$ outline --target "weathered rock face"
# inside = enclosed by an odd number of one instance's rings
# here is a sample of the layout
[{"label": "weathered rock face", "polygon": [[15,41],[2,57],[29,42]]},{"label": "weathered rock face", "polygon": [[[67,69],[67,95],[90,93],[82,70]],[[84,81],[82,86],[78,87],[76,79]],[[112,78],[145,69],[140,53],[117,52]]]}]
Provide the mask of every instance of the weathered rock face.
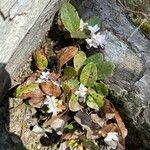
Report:
[{"label": "weathered rock face", "polygon": [[[128,18],[125,14],[121,6],[117,4],[115,0],[91,0],[93,1],[85,0],[81,1],[83,2],[77,1],[73,1],[77,6],[82,17],[83,18],[87,18],[90,16],[96,15],[102,18],[103,23],[105,32],[107,36],[107,44],[104,53],[105,59],[114,62],[116,65],[116,69],[113,78],[109,81],[110,87],[113,91],[113,95],[115,98],[115,102],[122,115],[126,121],[126,125],[131,128],[129,128],[129,136],[136,137],[132,139],[129,139],[131,143],[139,148],[139,144],[135,142],[141,140],[144,147],[150,148],[150,141],[149,143],[150,137],[150,40],[146,38],[142,32],[136,29],[136,28]],[[137,134],[133,134],[133,132],[137,132]],[[134,128],[134,130],[131,129]],[[136,141],[133,140],[136,139]]]}]

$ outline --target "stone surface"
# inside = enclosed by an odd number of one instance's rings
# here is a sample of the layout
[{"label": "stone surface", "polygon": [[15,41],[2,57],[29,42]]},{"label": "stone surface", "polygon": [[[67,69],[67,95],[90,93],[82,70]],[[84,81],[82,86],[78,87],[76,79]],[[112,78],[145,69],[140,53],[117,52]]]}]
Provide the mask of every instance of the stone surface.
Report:
[{"label": "stone surface", "polygon": [[[131,137],[129,140],[130,145],[136,145],[139,149],[139,142],[141,147],[142,143],[146,148],[150,148],[150,98],[149,100],[150,94],[150,40],[145,37],[145,35],[134,26],[129,18],[125,13],[121,6],[114,0],[94,0],[90,1],[86,0],[81,1],[72,1],[77,6],[81,16],[85,19],[91,16],[97,15],[102,19],[103,23],[103,29],[107,37],[107,43],[105,48],[104,55],[105,59],[114,62],[116,65],[114,76],[110,79],[109,83],[111,88],[113,92],[113,95],[115,99],[114,103],[117,105],[126,122],[126,124],[129,129],[129,136]],[[133,134],[132,129],[134,129],[134,132],[138,132]],[[140,143],[139,141],[143,141]]]},{"label": "stone surface", "polygon": [[[22,0],[15,1],[9,0],[5,0],[7,1],[0,1],[0,56],[0,73],[1,80],[7,81],[7,77],[6,76],[2,74],[2,70],[6,70],[10,77],[11,79],[15,76],[18,71],[18,69],[22,67],[28,57],[31,56],[32,52],[40,45],[40,43],[44,38],[46,33],[49,29],[53,20],[53,18],[55,14],[59,8],[60,5],[62,0],[31,0],[33,1],[27,0],[26,1]],[[1,83],[1,87],[8,87],[8,86],[4,84],[8,82],[0,82]],[[1,97],[1,93],[4,93],[1,89],[0,96]]]}]

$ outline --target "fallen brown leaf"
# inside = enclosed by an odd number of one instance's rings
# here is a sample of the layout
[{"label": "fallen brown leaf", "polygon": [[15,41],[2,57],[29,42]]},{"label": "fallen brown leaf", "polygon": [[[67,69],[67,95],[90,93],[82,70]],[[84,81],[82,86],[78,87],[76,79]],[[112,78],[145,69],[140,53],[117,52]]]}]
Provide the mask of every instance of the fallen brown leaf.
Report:
[{"label": "fallen brown leaf", "polygon": [[47,81],[47,82],[40,83],[40,87],[43,92],[48,95],[52,95],[56,97],[59,97],[61,95],[62,91],[60,87],[56,85],[51,81]]},{"label": "fallen brown leaf", "polygon": [[105,99],[104,111],[107,115],[107,113],[112,113],[113,114],[114,112],[114,118],[120,131],[122,138],[123,139],[120,139],[122,145],[126,144],[125,143],[125,138],[127,135],[127,130],[123,121],[117,110],[116,110],[114,106],[109,100]]},{"label": "fallen brown leaf", "polygon": [[78,139],[80,137],[74,133],[65,133],[67,134],[63,134],[62,139],[65,140]]},{"label": "fallen brown leaf", "polygon": [[26,79],[26,83],[32,83],[36,81],[37,77],[37,76],[40,74],[36,72],[32,74]]},{"label": "fallen brown leaf", "polygon": [[51,74],[50,72],[50,77],[51,77],[53,81],[55,81],[60,77],[60,73],[59,73],[55,71],[54,70]]},{"label": "fallen brown leaf", "polygon": [[42,106],[44,98],[44,96],[40,97],[34,97],[30,99],[28,100],[30,101],[28,101],[30,105],[34,107],[39,108]]},{"label": "fallen brown leaf", "polygon": [[23,93],[21,96],[17,97],[23,99],[34,98],[38,98],[43,96],[44,94],[40,89],[40,88],[36,89],[34,91],[30,91],[26,93]]},{"label": "fallen brown leaf", "polygon": [[99,132],[100,136],[104,137],[108,134],[107,133],[116,131],[117,129],[117,125],[113,123],[109,124],[103,127]]},{"label": "fallen brown leaf", "polygon": [[60,50],[57,55],[57,61],[58,59],[57,64],[58,69],[60,72],[61,67],[74,57],[77,53],[78,52],[78,48],[73,46],[67,46],[69,47],[65,47]]}]

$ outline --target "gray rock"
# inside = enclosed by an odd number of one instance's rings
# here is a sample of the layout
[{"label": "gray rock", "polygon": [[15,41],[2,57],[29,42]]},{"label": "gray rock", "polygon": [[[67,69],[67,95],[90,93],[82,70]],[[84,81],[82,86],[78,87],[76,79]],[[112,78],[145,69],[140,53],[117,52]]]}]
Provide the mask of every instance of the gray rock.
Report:
[{"label": "gray rock", "polygon": [[[132,144],[136,146],[140,146],[135,144],[138,140],[137,144],[141,140],[145,148],[150,148],[150,113],[150,52],[150,40],[145,37],[145,35],[134,26],[119,4],[117,4],[115,0],[91,0],[93,1],[85,0],[81,1],[83,2],[77,1],[73,1],[74,4],[77,4],[77,7],[83,19],[96,15],[102,18],[104,29],[107,36],[107,44],[105,48],[104,55],[106,60],[109,60],[115,63],[116,69],[113,77],[109,80],[110,87],[113,92],[113,96],[117,101],[113,102],[117,105],[127,124],[126,124],[129,129],[129,135],[133,138]],[[134,128],[134,132],[138,132],[135,134],[133,134],[131,127]]]}]

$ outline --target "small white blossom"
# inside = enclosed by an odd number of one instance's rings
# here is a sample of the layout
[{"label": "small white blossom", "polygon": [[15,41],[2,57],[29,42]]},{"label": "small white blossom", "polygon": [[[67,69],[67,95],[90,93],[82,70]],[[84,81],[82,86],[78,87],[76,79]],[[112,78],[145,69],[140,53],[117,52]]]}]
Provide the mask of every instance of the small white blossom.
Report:
[{"label": "small white blossom", "polygon": [[109,149],[116,149],[119,139],[118,137],[118,133],[116,132],[109,132],[105,138],[104,137],[104,142],[108,145]]},{"label": "small white blossom", "polygon": [[57,113],[61,111],[58,107],[57,109],[58,99],[55,99],[57,98],[53,96],[49,96],[47,95],[45,100],[44,103],[45,104],[46,104],[49,110],[48,109],[47,113],[53,113],[53,115],[57,115]]},{"label": "small white blossom", "polygon": [[88,25],[88,23],[84,22],[81,18],[80,20],[80,30],[83,31],[84,27]]},{"label": "small white blossom", "polygon": [[82,84],[80,84],[79,89],[79,90],[75,92],[75,95],[80,96],[78,97],[84,98],[87,92],[87,88]]},{"label": "small white blossom", "polygon": [[90,39],[86,39],[86,41],[88,45],[89,48],[94,47],[94,48],[98,48],[99,45],[101,48],[105,48],[104,47],[106,43],[106,36],[102,34],[99,33],[95,34],[93,33],[92,32],[91,37]]},{"label": "small white blossom", "polygon": [[94,26],[88,26],[88,30],[90,30],[91,34],[95,34],[96,32],[100,30],[100,29],[97,24]]},{"label": "small white blossom", "polygon": [[49,71],[45,71],[47,72],[42,72],[42,73],[38,79],[37,79],[36,83],[40,83],[45,82],[50,79],[50,75]]}]

